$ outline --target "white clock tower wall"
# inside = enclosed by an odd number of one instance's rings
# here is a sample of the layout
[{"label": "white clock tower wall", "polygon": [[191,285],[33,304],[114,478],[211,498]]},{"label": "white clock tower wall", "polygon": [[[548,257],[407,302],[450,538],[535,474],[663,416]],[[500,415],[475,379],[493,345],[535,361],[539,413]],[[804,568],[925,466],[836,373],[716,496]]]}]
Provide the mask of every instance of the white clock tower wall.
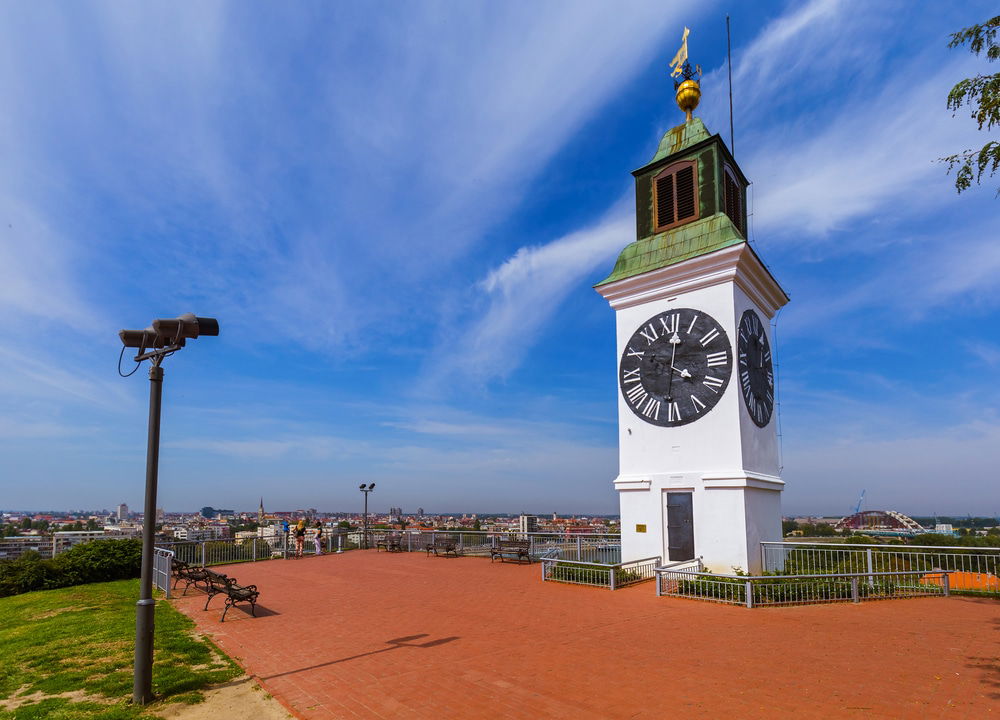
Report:
[{"label": "white clock tower wall", "polygon": [[734,567],[753,572],[760,569],[760,541],[781,538],[780,477],[776,411],[762,429],[749,416],[740,389],[740,373],[736,358],[740,317],[749,308],[759,314],[772,349],[770,319],[786,298],[746,243],[620,281],[599,288],[616,310],[617,359],[621,358],[637,329],[656,316],[673,309],[690,308],[714,318],[725,332],[735,361],[729,382],[714,408],[695,422],[675,427],[664,427],[646,422],[633,411],[620,389],[618,396],[620,468],[614,484],[619,493],[622,524],[622,554],[625,561],[658,556],[668,562],[670,535],[667,511],[668,493],[690,493],[695,553],[712,572],[731,572]]},{"label": "white clock tower wall", "polygon": [[[780,474],[780,457],[777,431],[778,409],[776,405],[769,423],[763,428],[757,427],[746,410],[744,402],[738,391],[736,394],[743,411],[739,413],[740,423],[740,433],[742,440],[742,467],[749,472],[777,479]],[[754,303],[740,287],[734,285],[735,301],[734,324],[738,324],[740,318],[745,310],[751,309],[757,312],[765,322],[764,328],[770,348],[775,352],[775,345],[772,333],[773,310],[769,312]],[[740,378],[736,377],[733,382],[738,383]]]},{"label": "white clock tower wall", "polygon": [[659,556],[665,562],[700,560],[713,572],[730,572],[736,567],[753,572],[760,570],[760,542],[781,537],[780,494],[784,486],[780,477],[770,321],[789,298],[747,242],[746,192],[749,182],[719,135],[713,135],[693,113],[701,93],[694,68],[683,68],[684,81],[675,81],[676,100],[687,121],[665,132],[651,161],[633,172],[636,185],[636,239],[623,248],[609,276],[594,287],[616,311],[616,382],[619,424],[619,474],[613,482],[620,499],[623,562]]}]

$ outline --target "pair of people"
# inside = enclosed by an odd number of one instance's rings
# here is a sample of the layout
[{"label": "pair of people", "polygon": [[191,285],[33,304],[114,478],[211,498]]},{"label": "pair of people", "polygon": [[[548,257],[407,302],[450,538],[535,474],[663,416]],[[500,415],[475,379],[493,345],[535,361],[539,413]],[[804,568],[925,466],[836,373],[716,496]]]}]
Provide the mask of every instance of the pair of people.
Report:
[{"label": "pair of people", "polygon": [[[305,519],[300,519],[295,528],[294,534],[296,545],[296,557],[302,558],[303,554],[303,550],[307,526]],[[321,521],[316,521],[314,529],[313,541],[316,555],[322,555],[323,528]]]}]

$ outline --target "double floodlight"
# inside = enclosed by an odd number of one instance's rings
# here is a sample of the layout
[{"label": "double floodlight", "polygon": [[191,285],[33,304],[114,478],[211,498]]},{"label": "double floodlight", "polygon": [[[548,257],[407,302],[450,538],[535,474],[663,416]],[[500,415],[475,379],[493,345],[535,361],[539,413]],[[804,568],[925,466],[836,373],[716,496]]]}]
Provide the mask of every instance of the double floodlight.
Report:
[{"label": "double floodlight", "polygon": [[197,317],[190,312],[173,319],[158,319],[153,321],[152,325],[144,330],[121,330],[119,336],[124,346],[139,348],[139,355],[150,349],[158,349],[168,347],[179,348],[184,346],[187,339],[193,339],[203,336],[219,336],[219,324],[217,319]]},{"label": "double floodlight", "polygon": [[364,491],[370,491],[374,489],[375,487],[375,483],[371,483],[371,484],[366,486],[363,482],[359,487],[359,490]]}]

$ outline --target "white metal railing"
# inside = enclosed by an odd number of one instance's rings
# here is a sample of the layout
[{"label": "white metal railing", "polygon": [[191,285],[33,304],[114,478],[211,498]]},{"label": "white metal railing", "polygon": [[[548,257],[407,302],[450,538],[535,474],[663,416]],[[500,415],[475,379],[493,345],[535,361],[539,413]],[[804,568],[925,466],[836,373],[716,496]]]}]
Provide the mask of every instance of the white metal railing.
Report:
[{"label": "white metal railing", "polygon": [[891,544],[761,542],[762,567],[764,571],[786,574],[876,573],[885,572],[925,572],[937,569],[948,571],[950,575],[951,589],[956,592],[980,594],[1000,594],[1000,549],[956,546],[918,546]]},{"label": "white metal railing", "polygon": [[[529,554],[535,559],[546,557],[567,561],[609,564],[620,563],[621,551],[620,536],[607,534],[532,533],[486,531],[435,530],[431,531],[406,530],[401,531],[369,530],[367,534],[367,547],[374,550],[378,542],[390,534],[399,537],[401,550],[412,552],[423,551],[432,544],[435,535],[446,534],[457,538],[460,555],[488,556],[501,539],[516,538],[529,540]],[[295,555],[295,541],[290,535],[280,534],[265,538],[200,540],[190,541],[158,541],[155,546],[172,550],[177,560],[193,565],[206,566],[289,558]],[[364,531],[352,531],[347,533],[325,532],[323,553],[335,553],[364,548],[366,539]],[[306,536],[302,554],[311,556],[316,554],[311,536]]]},{"label": "white metal railing", "polygon": [[656,568],[656,595],[688,598],[749,607],[814,604],[836,602],[859,602],[866,600],[927,596],[948,596],[950,592],[949,573],[941,571],[920,571],[754,576],[717,574],[687,570]]},{"label": "white metal railing", "polygon": [[661,560],[660,555],[627,562],[613,564],[571,560],[563,560],[556,557],[541,557],[542,581],[554,581],[566,583],[605,587],[613,590],[647,580],[652,579],[655,571]]},{"label": "white metal railing", "polygon": [[154,548],[153,563],[153,586],[164,592],[167,599],[171,599],[172,581],[172,567],[174,555],[173,551],[165,548],[158,547]]}]

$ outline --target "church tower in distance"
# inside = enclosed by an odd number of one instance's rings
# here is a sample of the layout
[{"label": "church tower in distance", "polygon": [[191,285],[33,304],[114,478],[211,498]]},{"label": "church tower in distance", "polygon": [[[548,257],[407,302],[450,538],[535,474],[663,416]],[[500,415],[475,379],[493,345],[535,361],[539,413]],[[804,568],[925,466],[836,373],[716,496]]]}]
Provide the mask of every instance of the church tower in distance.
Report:
[{"label": "church tower in distance", "polygon": [[665,133],[651,162],[635,171],[637,239],[623,249],[610,275],[594,287],[616,311],[620,468],[614,483],[620,499],[623,562],[661,555],[664,564],[699,559],[712,572],[730,572],[735,568],[757,573],[761,565],[760,541],[781,540],[780,475],[771,320],[789,298],[747,241],[746,179],[726,145],[691,114],[700,99],[700,87],[684,55],[681,82],[675,82],[677,104],[686,114],[686,121]]}]

